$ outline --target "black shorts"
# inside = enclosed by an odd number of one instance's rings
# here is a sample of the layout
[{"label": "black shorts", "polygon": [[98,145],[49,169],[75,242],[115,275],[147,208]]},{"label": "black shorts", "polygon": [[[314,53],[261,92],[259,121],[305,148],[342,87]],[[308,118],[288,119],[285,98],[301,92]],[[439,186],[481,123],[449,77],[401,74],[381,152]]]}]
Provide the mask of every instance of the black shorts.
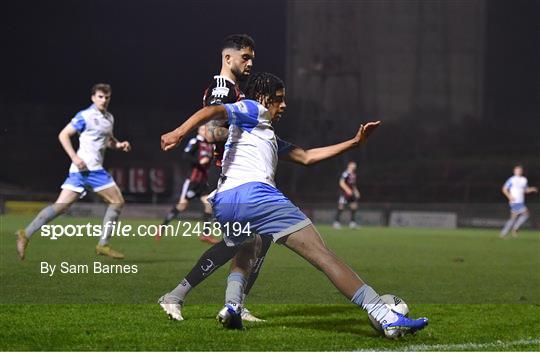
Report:
[{"label": "black shorts", "polygon": [[346,194],[341,194],[338,200],[338,204],[341,205],[347,205],[351,203],[359,201],[357,200],[359,199],[355,197],[354,194],[350,196],[344,195]]},{"label": "black shorts", "polygon": [[207,183],[192,182],[189,178],[187,178],[184,183],[182,189],[181,195],[180,197],[185,199],[190,200],[196,197],[200,197],[208,194],[208,190],[209,188]]}]

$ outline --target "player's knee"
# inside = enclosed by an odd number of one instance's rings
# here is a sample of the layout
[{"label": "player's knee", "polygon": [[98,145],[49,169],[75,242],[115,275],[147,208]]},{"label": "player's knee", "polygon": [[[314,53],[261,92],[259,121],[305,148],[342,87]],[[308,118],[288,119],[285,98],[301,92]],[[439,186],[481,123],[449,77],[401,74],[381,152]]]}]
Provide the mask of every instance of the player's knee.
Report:
[{"label": "player's knee", "polygon": [[57,214],[62,214],[68,211],[71,205],[71,203],[55,203],[54,205],[53,203],[53,208]]},{"label": "player's knee", "polygon": [[117,198],[110,204],[113,204],[117,209],[121,210],[124,206],[125,205],[125,201],[122,195],[119,195],[121,196]]}]

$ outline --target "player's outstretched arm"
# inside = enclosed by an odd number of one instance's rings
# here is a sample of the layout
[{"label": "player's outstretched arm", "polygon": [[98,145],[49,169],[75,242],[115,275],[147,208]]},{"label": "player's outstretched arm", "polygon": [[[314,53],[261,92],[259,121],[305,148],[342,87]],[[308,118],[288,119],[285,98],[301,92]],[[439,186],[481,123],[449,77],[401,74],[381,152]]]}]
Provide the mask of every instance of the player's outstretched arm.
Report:
[{"label": "player's outstretched arm", "polygon": [[227,113],[225,107],[222,105],[214,105],[205,107],[198,111],[185,121],[184,123],[174,130],[161,136],[161,146],[162,150],[167,151],[177,147],[184,137],[196,128],[201,125],[215,119],[223,120],[227,119]]},{"label": "player's outstretched arm", "polygon": [[205,133],[205,139],[210,143],[214,143],[225,142],[228,137],[228,129],[226,121],[215,120],[207,123]]},{"label": "player's outstretched arm", "polygon": [[128,152],[131,151],[131,146],[129,142],[127,141],[123,141],[121,142],[113,136],[111,136],[108,141],[107,143],[107,147],[111,149],[118,150],[120,150],[124,152]]},{"label": "player's outstretched arm", "polygon": [[309,165],[317,163],[323,160],[331,158],[353,148],[357,147],[361,144],[366,142],[369,135],[381,124],[380,120],[375,122],[370,122],[364,125],[361,125],[356,135],[351,139],[334,145],[323,147],[306,150],[299,147],[293,148],[289,153],[284,156],[284,159],[303,165]]},{"label": "player's outstretched arm", "polygon": [[527,195],[529,193],[536,193],[538,192],[538,188],[536,187],[527,187],[526,191]]},{"label": "player's outstretched arm", "polygon": [[76,153],[75,149],[74,149],[71,141],[71,137],[77,134],[77,130],[73,127],[71,123],[68,123],[62,130],[59,134],[58,138],[61,144],[65,151],[72,161],[77,167],[80,170],[86,170],[87,168],[85,163]]}]

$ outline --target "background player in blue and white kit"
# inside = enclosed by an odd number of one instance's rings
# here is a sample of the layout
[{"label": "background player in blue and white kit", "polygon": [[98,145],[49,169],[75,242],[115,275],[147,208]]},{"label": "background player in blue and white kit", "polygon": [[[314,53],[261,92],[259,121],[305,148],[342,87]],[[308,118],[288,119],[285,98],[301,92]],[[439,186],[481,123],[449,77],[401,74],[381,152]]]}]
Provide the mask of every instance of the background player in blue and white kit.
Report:
[{"label": "background player in blue and white kit", "polygon": [[529,213],[527,208],[525,205],[525,194],[538,192],[538,188],[534,187],[529,187],[527,178],[523,176],[523,167],[520,165],[516,165],[513,171],[514,175],[505,182],[502,188],[502,193],[507,197],[510,208],[510,217],[501,231],[500,236],[505,238],[511,230],[513,236],[517,236],[517,232],[522,225],[526,222],[529,217]]},{"label": "background player in blue and white kit", "polygon": [[334,222],[333,227],[337,229],[341,228],[340,216],[345,207],[348,206],[351,212],[351,216],[349,226],[351,228],[357,228],[358,226],[356,219],[356,212],[358,208],[358,201],[361,196],[357,186],[357,177],[356,173],[357,165],[355,161],[350,161],[347,166],[347,168],[341,175],[339,180],[340,196],[338,200],[338,205]]},{"label": "background player in blue and white kit", "polygon": [[[124,199],[119,189],[111,176],[103,167],[104,154],[107,148],[128,152],[132,149],[128,141],[118,141],[113,134],[114,117],[107,109],[111,98],[112,90],[109,84],[100,83],[92,86],[91,95],[92,105],[76,114],[74,118],[64,128],[59,134],[59,139],[63,148],[72,161],[68,176],[61,187],[62,190],[55,203],[48,206],[41,210],[34,220],[24,229],[17,231],[17,250],[20,258],[24,260],[26,248],[32,235],[44,225],[66,211],[75,202],[86,194],[87,190],[95,192],[101,196],[109,205],[104,216],[102,232],[96,250],[97,254],[104,255],[118,259],[124,258],[123,254],[110,248],[109,242],[112,232],[112,224],[118,219],[124,204]],[[79,134],[79,147],[77,151],[73,148],[71,137]]]},{"label": "background player in blue and white kit", "polygon": [[388,337],[395,337],[421,329],[427,325],[427,319],[412,320],[392,311],[382,301],[376,292],[361,280],[356,273],[332,252],[328,248],[309,219],[277,189],[274,180],[278,158],[304,165],[310,165],[332,157],[358,146],[367,140],[368,135],[376,129],[381,122],[372,122],[360,127],[356,135],[351,139],[335,145],[305,150],[278,138],[271,123],[280,118],[285,109],[285,88],[283,82],[273,74],[259,73],[251,78],[245,93],[248,99],[232,104],[202,108],[177,129],[162,136],[162,149],[167,151],[175,147],[195,127],[212,119],[228,120],[230,127],[223,162],[223,176],[214,195],[210,196],[216,218],[223,225],[238,222],[250,226],[252,234],[224,234],[225,241],[232,247],[237,248],[240,256],[235,263],[228,278],[225,307],[217,315],[226,327],[241,328],[240,316],[243,290],[250,272],[255,253],[248,249],[256,247],[258,235],[270,238],[294,251],[324,273],[339,291],[354,303],[361,307],[378,320]]}]

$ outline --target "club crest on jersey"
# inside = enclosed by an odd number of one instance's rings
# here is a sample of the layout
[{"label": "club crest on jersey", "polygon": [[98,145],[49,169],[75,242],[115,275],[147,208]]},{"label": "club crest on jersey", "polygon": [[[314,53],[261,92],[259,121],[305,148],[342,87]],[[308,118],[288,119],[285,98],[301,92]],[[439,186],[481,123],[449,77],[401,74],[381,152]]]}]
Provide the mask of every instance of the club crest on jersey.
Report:
[{"label": "club crest on jersey", "polygon": [[212,91],[212,95],[216,97],[224,97],[228,96],[229,92],[229,88],[225,87],[214,87]]},{"label": "club crest on jersey", "polygon": [[248,109],[245,103],[243,102],[238,102],[237,105],[239,111],[243,113],[248,113]]}]

